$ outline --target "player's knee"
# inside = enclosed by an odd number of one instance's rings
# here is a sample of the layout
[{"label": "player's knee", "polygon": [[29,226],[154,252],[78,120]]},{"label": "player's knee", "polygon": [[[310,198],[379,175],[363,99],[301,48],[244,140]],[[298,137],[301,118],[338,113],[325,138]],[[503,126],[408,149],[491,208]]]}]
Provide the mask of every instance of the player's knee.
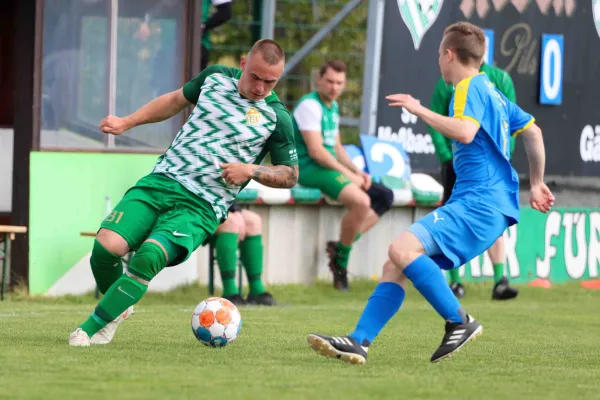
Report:
[{"label": "player's knee", "polygon": [[410,232],[406,232],[393,242],[389,247],[388,252],[388,256],[393,263],[398,269],[402,270],[406,267],[422,254],[425,254],[423,247],[416,236]]},{"label": "player's knee", "polygon": [[96,239],[93,246],[90,261],[92,268],[105,269],[113,268],[122,258],[106,249],[100,241]]},{"label": "player's knee", "polygon": [[251,236],[261,234],[262,230],[262,221],[260,217],[257,213],[247,210],[243,210],[242,215],[245,226],[245,231],[247,235]]},{"label": "player's knee", "polygon": [[363,191],[359,191],[361,192],[357,192],[353,199],[352,198],[351,208],[361,212],[366,215],[371,207],[371,200],[367,193]]},{"label": "player's knee", "polygon": [[167,256],[163,248],[162,248],[156,243],[147,241],[142,244],[132,259],[128,267],[128,271],[137,277],[149,282],[163,269],[167,266]]},{"label": "player's knee", "polygon": [[239,235],[242,230],[244,222],[239,212],[230,212],[228,216],[227,220],[218,227],[216,232],[217,234],[222,233],[234,233]]},{"label": "player's knee", "polygon": [[130,250],[129,245],[125,239],[121,236],[115,232],[108,229],[103,228],[97,233],[96,239],[107,251],[117,256],[121,257],[127,254]]},{"label": "player's knee", "polygon": [[382,273],[382,277],[381,281],[392,282],[398,283],[400,285],[404,288],[406,287],[406,277],[403,273],[401,269],[397,268],[391,260],[388,260],[384,265]]},{"label": "player's knee", "polygon": [[409,264],[409,256],[408,251],[401,246],[395,243],[391,244],[388,249],[388,256],[392,262],[395,268],[400,272]]}]

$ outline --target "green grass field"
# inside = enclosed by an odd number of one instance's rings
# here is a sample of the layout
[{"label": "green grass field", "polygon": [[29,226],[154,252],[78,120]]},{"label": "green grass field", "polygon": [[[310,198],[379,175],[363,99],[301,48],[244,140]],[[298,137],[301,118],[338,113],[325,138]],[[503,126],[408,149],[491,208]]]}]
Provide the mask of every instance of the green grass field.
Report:
[{"label": "green grass field", "polygon": [[557,286],[550,290],[522,287],[520,297],[516,301],[501,303],[489,301],[490,285],[469,285],[463,305],[484,325],[484,334],[453,357],[438,364],[427,361],[443,337],[443,322],[412,288],[401,310],[372,345],[367,365],[355,366],[317,356],[306,343],[306,334],[313,331],[342,335],[351,331],[375,282],[354,283],[350,294],[336,293],[325,283],[312,287],[272,287],[272,293],[287,306],[275,308],[242,307],[243,328],[237,340],[224,349],[206,348],[194,338],[190,326],[191,311],[206,295],[206,288],[188,287],[166,294],[150,294],[137,305],[136,314],[123,324],[111,345],[86,348],[72,348],[67,345],[68,334],[92,311],[96,301],[91,297],[44,299],[12,298],[0,304],[0,398],[23,399],[319,399],[326,398],[363,399],[585,399],[600,398],[599,292],[587,291],[575,285]]}]

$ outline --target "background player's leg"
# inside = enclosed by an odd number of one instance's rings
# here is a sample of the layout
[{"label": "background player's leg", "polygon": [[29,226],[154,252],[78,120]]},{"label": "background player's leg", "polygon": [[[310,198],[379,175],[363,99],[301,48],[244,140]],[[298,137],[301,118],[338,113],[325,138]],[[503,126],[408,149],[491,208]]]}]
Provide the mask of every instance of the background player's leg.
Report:
[{"label": "background player's leg", "polygon": [[240,236],[243,232],[243,220],[240,212],[230,212],[226,221],[218,227],[217,231],[214,236],[216,257],[219,267],[223,288],[223,297],[231,301],[235,304],[242,304],[244,302],[239,293],[239,289],[236,282],[236,272],[238,260],[238,244]]},{"label": "background player's leg", "polygon": [[342,190],[339,195],[338,200],[348,208],[348,211],[342,219],[340,237],[335,261],[339,267],[346,269],[352,245],[360,232],[366,218],[370,211],[370,200],[367,194],[357,186],[353,184],[348,184]]},{"label": "background player's leg", "polygon": [[[442,202],[442,204],[446,204],[450,197],[456,180],[456,175],[454,170],[452,160],[442,164],[441,169],[441,178],[444,191]],[[465,294],[465,290],[458,269],[454,268],[449,271],[450,287],[457,298],[463,298]]]},{"label": "background player's leg", "polygon": [[374,210],[370,209],[366,215],[360,230],[355,239],[355,242],[364,234],[369,231],[372,227],[376,225],[379,220],[379,216]]},{"label": "background player's leg", "polygon": [[381,216],[382,216],[392,208],[394,198],[393,191],[382,184],[373,182],[367,192],[366,192],[370,199],[371,208],[364,221],[360,233],[364,234],[378,222]]},{"label": "background player's leg", "polygon": [[258,296],[262,294],[266,291],[262,282],[263,262],[262,223],[259,215],[253,212],[246,210],[242,210],[242,216],[245,227],[245,237],[240,243],[240,256],[242,263],[245,267],[250,289],[250,295],[254,296]]},{"label": "background player's leg", "polygon": [[505,258],[504,237],[500,236],[492,246],[488,250],[493,265],[494,275],[494,286],[492,292],[492,299],[497,300],[507,300],[515,298],[518,294],[518,290],[509,286],[508,280],[505,276]]},{"label": "background player's leg", "polygon": [[242,216],[244,221],[245,235],[244,239],[240,243],[240,258],[245,268],[249,284],[250,290],[247,300],[248,304],[265,305],[277,305],[276,301],[271,294],[267,292],[262,282],[263,264],[262,222],[261,218],[258,214],[248,210],[242,210]]},{"label": "background player's leg", "polygon": [[493,245],[489,248],[488,252],[493,265],[494,277],[494,283],[500,282],[504,276],[504,271],[505,253],[503,236],[500,236]]}]

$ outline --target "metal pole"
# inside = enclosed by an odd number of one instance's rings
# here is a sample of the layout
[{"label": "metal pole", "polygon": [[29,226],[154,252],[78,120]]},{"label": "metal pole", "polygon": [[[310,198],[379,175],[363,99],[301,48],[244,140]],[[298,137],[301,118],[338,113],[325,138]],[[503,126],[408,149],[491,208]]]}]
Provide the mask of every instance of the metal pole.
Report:
[{"label": "metal pole", "polygon": [[365,51],[362,104],[360,122],[360,134],[376,135],[376,124],[379,88],[380,65],[384,17],[385,0],[369,0],[367,34],[367,43]]},{"label": "metal pole", "polygon": [[359,5],[364,0],[350,0],[336,15],[329,20],[327,24],[320,29],[312,38],[307,41],[293,57],[286,63],[282,78],[284,77],[300,63],[304,57],[305,57],[338,25],[343,21],[345,17]]},{"label": "metal pole", "polygon": [[275,19],[276,0],[263,0],[262,9],[261,34],[261,39],[274,39]]},{"label": "metal pole", "polygon": [[[116,95],[117,73],[117,44],[118,22],[118,10],[119,0],[111,0],[111,12],[109,22],[110,29],[109,42],[110,53],[109,54],[109,86],[108,109],[109,115],[115,115],[116,111]],[[115,135],[108,135],[107,148],[115,148]]]}]

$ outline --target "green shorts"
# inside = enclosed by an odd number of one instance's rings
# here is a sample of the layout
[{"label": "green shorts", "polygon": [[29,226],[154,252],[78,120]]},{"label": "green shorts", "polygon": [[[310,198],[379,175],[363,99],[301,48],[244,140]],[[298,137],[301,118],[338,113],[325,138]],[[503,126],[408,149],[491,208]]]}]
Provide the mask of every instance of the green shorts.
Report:
[{"label": "green shorts", "polygon": [[169,260],[169,266],[174,266],[183,262],[216,231],[219,223],[214,211],[209,203],[192,193],[178,182],[162,174],[150,174],[140,179],[132,188],[127,191],[122,199],[102,223],[101,227],[115,232],[124,238],[132,250],[136,251],[150,235],[161,235],[178,247],[177,255],[173,260]]},{"label": "green shorts", "polygon": [[344,187],[351,183],[351,180],[341,173],[334,170],[324,168],[314,163],[308,164],[299,164],[299,178],[298,183],[303,186],[320,189],[325,194],[332,199],[336,200]]}]

